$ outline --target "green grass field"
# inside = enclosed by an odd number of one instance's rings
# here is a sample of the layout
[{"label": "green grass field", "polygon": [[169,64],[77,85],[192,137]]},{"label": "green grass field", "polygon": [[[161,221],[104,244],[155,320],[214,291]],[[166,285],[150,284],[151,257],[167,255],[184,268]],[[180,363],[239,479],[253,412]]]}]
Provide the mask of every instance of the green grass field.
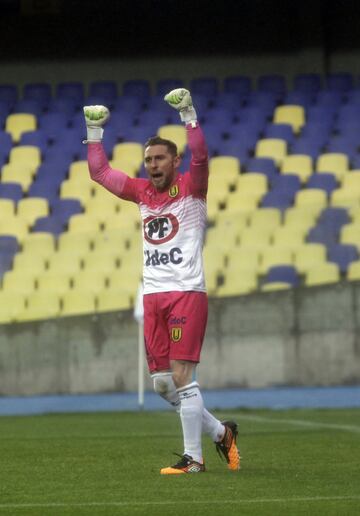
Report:
[{"label": "green grass field", "polygon": [[204,437],[204,450],[207,472],[203,474],[172,476],[160,476],[159,467],[170,465],[178,460],[171,452],[182,452],[182,441],[178,416],[171,412],[77,414],[0,418],[0,515],[64,516],[71,515],[185,515],[287,515],[360,515],[360,410],[336,410],[246,411],[217,412],[218,417],[236,419],[240,425],[239,442],[243,465],[239,472],[228,471],[225,463],[221,461],[208,437]]}]

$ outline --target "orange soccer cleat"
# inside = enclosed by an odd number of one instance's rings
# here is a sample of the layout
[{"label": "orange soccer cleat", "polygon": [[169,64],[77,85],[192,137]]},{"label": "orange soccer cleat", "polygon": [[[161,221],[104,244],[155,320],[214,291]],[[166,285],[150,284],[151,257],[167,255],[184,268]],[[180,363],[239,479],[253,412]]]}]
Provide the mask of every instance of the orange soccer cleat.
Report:
[{"label": "orange soccer cleat", "polygon": [[204,463],[200,463],[192,459],[192,457],[186,454],[178,456],[182,458],[179,462],[172,466],[160,469],[160,473],[166,475],[174,474],[193,473],[199,473],[205,471],[205,467]]},{"label": "orange soccer cleat", "polygon": [[231,470],[240,470],[240,458],[239,451],[236,444],[236,441],[238,433],[238,426],[235,422],[231,421],[225,421],[221,423],[225,426],[225,432],[224,436],[221,441],[215,443],[217,452],[218,452],[219,456],[223,455],[228,463],[228,468]]}]

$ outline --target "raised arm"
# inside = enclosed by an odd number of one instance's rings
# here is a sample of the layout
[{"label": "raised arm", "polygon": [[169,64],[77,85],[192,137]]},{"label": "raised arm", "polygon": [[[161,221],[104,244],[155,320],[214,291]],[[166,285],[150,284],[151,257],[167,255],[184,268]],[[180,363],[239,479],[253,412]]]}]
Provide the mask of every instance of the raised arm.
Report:
[{"label": "raised arm", "polygon": [[206,195],[208,182],[208,152],[203,133],[197,120],[197,114],[194,108],[191,97],[190,92],[183,88],[179,88],[172,91],[165,96],[165,100],[171,106],[178,110],[182,121],[186,124],[188,143],[191,152],[190,175],[194,193],[202,195]]}]

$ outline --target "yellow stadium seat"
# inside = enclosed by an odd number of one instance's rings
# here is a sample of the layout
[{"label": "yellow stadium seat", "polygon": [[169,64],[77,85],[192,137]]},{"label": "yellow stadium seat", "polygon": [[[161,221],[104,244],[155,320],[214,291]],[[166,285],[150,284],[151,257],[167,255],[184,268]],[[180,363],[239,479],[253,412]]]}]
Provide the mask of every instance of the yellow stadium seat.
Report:
[{"label": "yellow stadium seat", "polygon": [[214,180],[209,181],[207,196],[207,201],[215,200],[219,203],[225,203],[230,191],[230,186],[226,179],[226,176],[221,176],[217,174],[214,174]]},{"label": "yellow stadium seat", "polygon": [[324,153],[319,155],[316,162],[316,171],[320,173],[333,173],[338,181],[342,181],[345,175],[349,169],[349,159],[347,155],[342,153]]},{"label": "yellow stadium seat", "polygon": [[96,299],[95,295],[88,290],[82,291],[77,289],[75,290],[71,290],[66,293],[62,297],[62,303],[61,316],[72,316],[93,313],[96,311]]},{"label": "yellow stadium seat", "polygon": [[348,211],[352,221],[354,223],[360,222],[360,206],[352,206]]},{"label": "yellow stadium seat", "polygon": [[210,270],[215,270],[219,274],[224,267],[225,263],[225,251],[223,247],[219,246],[205,244],[203,252],[204,265]]},{"label": "yellow stadium seat", "polygon": [[231,156],[221,155],[214,157],[210,158],[209,163],[209,173],[210,177],[209,181],[213,181],[212,176],[216,174],[223,178],[228,177],[233,178],[237,180],[239,174],[241,170],[241,165],[240,161],[237,157]]},{"label": "yellow stadium seat", "polygon": [[319,214],[322,209],[321,207],[304,205],[294,206],[286,209],[284,213],[284,225],[288,227],[297,227],[299,228],[303,227],[304,231],[315,225]]},{"label": "yellow stadium seat", "polygon": [[257,248],[257,247],[242,245],[244,246],[234,247],[229,255],[228,260],[228,269],[251,269],[257,272],[259,271],[260,259],[261,254],[265,246]]},{"label": "yellow stadium seat", "polygon": [[104,219],[115,216],[120,210],[116,203],[109,203],[108,200],[94,196],[89,199],[85,206],[86,213],[93,215],[99,220]]},{"label": "yellow stadium seat", "polygon": [[258,284],[257,273],[251,268],[247,269],[245,268],[243,269],[236,269],[226,270],[223,285],[219,286],[216,293],[216,297],[222,297],[243,295],[251,293],[256,291]]},{"label": "yellow stadium seat", "polygon": [[360,192],[360,170],[350,170],[348,173],[343,176],[342,187],[345,188],[350,188],[359,192]]},{"label": "yellow stadium seat", "polygon": [[315,188],[308,188],[301,190],[297,191],[295,195],[295,206],[311,206],[323,208],[327,207],[328,202],[327,199],[327,194],[324,190]]},{"label": "yellow stadium seat", "polygon": [[292,126],[294,133],[298,134],[305,123],[305,111],[303,106],[297,105],[281,105],[276,107],[274,111],[273,122],[276,124],[289,124]]},{"label": "yellow stadium seat", "polygon": [[30,165],[34,172],[38,168],[41,163],[41,152],[39,147],[30,145],[20,145],[11,149],[9,156],[9,163],[16,163]]},{"label": "yellow stadium seat", "polygon": [[47,263],[46,257],[40,256],[34,253],[28,252],[21,252],[14,255],[13,268],[16,271],[27,271],[35,273],[41,273],[45,270]]},{"label": "yellow stadium seat", "polygon": [[227,223],[218,224],[208,229],[206,233],[205,247],[221,249],[222,251],[230,249],[231,250],[234,245],[239,242],[241,233],[245,227],[246,223],[236,222],[235,221],[231,224]]},{"label": "yellow stadium seat", "polygon": [[128,244],[129,239],[129,235],[123,232],[116,229],[111,230],[105,230],[97,233],[93,241],[94,250],[100,250],[108,248],[113,249],[122,254],[126,248]]},{"label": "yellow stadium seat", "polygon": [[240,192],[246,192],[264,195],[268,190],[267,179],[265,175],[260,173],[252,172],[247,173],[239,175],[236,186],[236,190]]},{"label": "yellow stadium seat", "polygon": [[231,193],[228,197],[226,204],[226,210],[233,212],[244,212],[250,215],[253,212],[257,209],[260,201],[263,195],[255,192],[251,193],[247,192],[236,191]]},{"label": "yellow stadium seat", "polygon": [[249,218],[251,214],[241,211],[231,211],[224,209],[225,210],[220,210],[216,219],[216,225],[225,225],[229,224],[230,225],[235,224],[242,228],[248,224]]},{"label": "yellow stadium seat", "polygon": [[329,202],[330,206],[336,207],[353,208],[360,207],[360,192],[356,189],[349,187],[344,187],[333,190],[330,196],[330,200]]},{"label": "yellow stadium seat", "polygon": [[[109,204],[113,204],[115,209],[119,210],[124,201],[111,192],[101,185],[93,181],[91,182],[94,199],[98,201],[103,200]],[[92,198],[88,198],[86,204],[86,205],[91,202]]]},{"label": "yellow stadium seat", "polygon": [[260,291],[265,292],[269,292],[282,290],[286,290],[292,287],[291,286],[290,284],[285,282],[270,282],[264,284],[260,287]]},{"label": "yellow stadium seat", "polygon": [[283,265],[293,265],[293,253],[289,247],[274,246],[270,246],[264,249],[262,253],[261,252],[260,266],[259,270],[261,274],[266,274],[270,267],[274,266]]},{"label": "yellow stadium seat", "polygon": [[108,280],[109,284],[109,288],[117,288],[124,289],[128,290],[134,300],[135,298],[138,287],[139,282],[142,278],[142,269],[141,264],[132,264],[127,264],[118,269],[114,269],[113,271],[109,271]]},{"label": "yellow stadium seat", "polygon": [[12,218],[15,216],[15,206],[16,206],[14,201],[10,199],[4,199],[0,198],[0,209],[1,219],[3,220],[7,218],[7,217]]},{"label": "yellow stadium seat", "polygon": [[315,286],[319,285],[335,283],[340,280],[340,273],[338,265],[334,263],[330,262],[325,262],[327,263],[317,265],[312,268],[308,269],[305,278],[305,282],[306,286]]},{"label": "yellow stadium seat", "polygon": [[292,154],[284,157],[280,170],[281,174],[286,174],[295,175],[299,177],[300,181],[304,184],[309,178],[313,172],[313,166],[312,159],[310,156],[303,154]]},{"label": "yellow stadium seat", "polygon": [[79,256],[76,252],[76,250],[73,254],[70,250],[69,252],[64,251],[62,252],[58,251],[51,256],[48,263],[48,267],[49,271],[53,272],[57,272],[60,274],[67,274],[74,275],[78,273],[81,268],[82,264],[82,256]]},{"label": "yellow stadium seat", "polygon": [[97,294],[97,312],[106,312],[127,310],[133,307],[133,300],[130,294],[127,290],[122,290],[118,288],[114,289],[109,288],[102,291]]},{"label": "yellow stadium seat", "polygon": [[294,250],[300,245],[304,243],[307,232],[307,228],[300,226],[291,226],[283,225],[275,229],[272,235],[272,242],[274,246],[283,247],[287,247]]},{"label": "yellow stadium seat", "polygon": [[30,131],[34,131],[37,126],[36,118],[33,114],[19,113],[7,115],[5,126],[5,130],[11,134],[13,142],[18,143],[20,139],[23,132]]},{"label": "yellow stadium seat", "polygon": [[100,231],[100,223],[94,215],[85,213],[76,214],[71,216],[68,222],[68,229],[69,233],[83,233],[88,234],[92,232]]},{"label": "yellow stadium seat", "polygon": [[327,257],[327,250],[325,245],[318,243],[307,243],[295,249],[294,263],[297,269],[301,274],[305,274],[308,270],[316,266],[321,264],[326,263]]},{"label": "yellow stadium seat", "polygon": [[360,223],[350,223],[342,226],[339,239],[341,244],[352,244],[357,246],[360,252]]},{"label": "yellow stadium seat", "polygon": [[89,253],[92,245],[93,241],[99,233],[94,230],[88,233],[86,232],[76,233],[78,232],[68,233],[70,232],[61,233],[58,238],[58,248],[59,252],[70,252],[75,254],[79,256],[83,256]]},{"label": "yellow stadium seat", "polygon": [[137,160],[125,159],[124,157],[122,158],[117,158],[119,159],[109,161],[110,166],[116,171],[119,171],[124,173],[130,177],[134,177],[133,178],[137,177],[139,171],[141,167],[141,163]]},{"label": "yellow stadium seat", "polygon": [[85,206],[92,194],[92,190],[93,186],[91,181],[83,182],[73,182],[70,180],[64,180],[61,185],[60,190],[60,199],[79,199],[83,206]]},{"label": "yellow stadium seat", "polygon": [[274,229],[279,226],[280,226],[281,222],[282,215],[280,210],[276,208],[259,208],[250,215],[249,223],[250,227],[264,227]]},{"label": "yellow stadium seat", "polygon": [[37,277],[37,290],[43,292],[51,292],[59,295],[60,296],[64,294],[70,290],[71,286],[72,279],[72,275],[68,273],[61,273],[57,271],[47,270],[42,274]]},{"label": "yellow stadium seat", "polygon": [[287,153],[287,143],[285,140],[278,138],[266,138],[258,140],[255,149],[255,157],[261,158],[270,158],[275,161],[277,166],[281,166],[282,163]]},{"label": "yellow stadium seat", "polygon": [[84,269],[88,271],[110,272],[112,270],[117,268],[119,264],[120,258],[120,254],[116,250],[110,249],[99,251],[93,251],[84,256],[83,263]]},{"label": "yellow stadium seat", "polygon": [[15,217],[3,219],[0,218],[0,235],[11,235],[16,237],[21,244],[25,238],[28,234],[28,225],[26,221],[20,217],[15,216]]},{"label": "yellow stadium seat", "polygon": [[125,142],[116,144],[113,148],[113,162],[119,162],[124,159],[124,160],[129,161],[135,165],[140,168],[144,160],[144,152],[143,145],[139,143],[135,142]]},{"label": "yellow stadium seat", "polygon": [[2,166],[1,177],[1,183],[18,183],[21,185],[23,192],[27,192],[33,180],[34,171],[32,167],[26,164],[20,163],[9,163]]},{"label": "yellow stadium seat", "polygon": [[3,291],[0,290],[0,324],[13,323],[16,319],[18,314],[22,312],[25,308],[26,295],[19,292]]},{"label": "yellow stadium seat", "polygon": [[254,228],[250,227],[245,227],[240,236],[240,245],[253,246],[258,246],[262,248],[270,244],[271,239],[273,230],[271,229],[273,228],[259,227]]},{"label": "yellow stadium seat", "polygon": [[47,199],[43,198],[30,197],[28,198],[24,198],[19,201],[17,207],[17,215],[21,217],[30,225],[28,226],[32,226],[38,217],[48,216],[49,212],[49,207]]},{"label": "yellow stadium seat", "polygon": [[11,292],[26,295],[34,291],[36,284],[36,274],[30,271],[25,272],[21,271],[16,271],[12,270],[6,272],[3,277],[2,282],[2,292]]},{"label": "yellow stadium seat", "polygon": [[60,299],[59,295],[53,292],[43,292],[37,291],[29,294],[27,301],[27,307],[17,315],[16,320],[24,322],[34,320],[43,320],[57,317],[60,312]]},{"label": "yellow stadium seat", "polygon": [[347,270],[347,279],[351,281],[359,281],[360,279],[360,260],[358,260],[350,263]]},{"label": "yellow stadium seat", "polygon": [[158,135],[162,138],[164,138],[174,142],[177,146],[178,150],[178,154],[182,155],[185,151],[187,143],[187,136],[186,129],[183,125],[175,124],[165,125],[161,126],[158,130]]},{"label": "yellow stadium seat", "polygon": [[106,287],[107,272],[101,271],[94,269],[86,269],[80,271],[73,279],[73,286],[74,290],[88,291],[94,294],[98,294],[100,292]]},{"label": "yellow stadium seat", "polygon": [[53,234],[45,232],[36,232],[34,233],[30,233],[23,239],[22,245],[23,251],[33,253],[37,255],[42,256],[49,257],[55,250],[55,238]]},{"label": "yellow stadium seat", "polygon": [[69,168],[69,180],[76,183],[79,182],[83,183],[91,181],[88,164],[87,160],[78,160],[80,161],[76,161],[72,162]]}]

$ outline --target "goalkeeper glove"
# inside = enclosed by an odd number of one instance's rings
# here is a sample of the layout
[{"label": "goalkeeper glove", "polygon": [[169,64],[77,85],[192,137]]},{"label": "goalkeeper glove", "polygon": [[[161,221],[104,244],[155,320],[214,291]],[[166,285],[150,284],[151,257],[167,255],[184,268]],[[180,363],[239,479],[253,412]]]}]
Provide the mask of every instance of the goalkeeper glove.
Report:
[{"label": "goalkeeper glove", "polygon": [[180,114],[181,121],[194,125],[197,120],[197,115],[192,103],[190,92],[186,89],[182,88],[178,88],[171,91],[166,95],[165,94],[164,100],[172,107],[178,110]]},{"label": "goalkeeper glove", "polygon": [[83,108],[85,119],[87,131],[87,139],[82,143],[90,143],[101,142],[103,134],[103,130],[102,126],[106,123],[110,115],[108,108],[104,106],[98,105],[92,106],[86,106]]}]

